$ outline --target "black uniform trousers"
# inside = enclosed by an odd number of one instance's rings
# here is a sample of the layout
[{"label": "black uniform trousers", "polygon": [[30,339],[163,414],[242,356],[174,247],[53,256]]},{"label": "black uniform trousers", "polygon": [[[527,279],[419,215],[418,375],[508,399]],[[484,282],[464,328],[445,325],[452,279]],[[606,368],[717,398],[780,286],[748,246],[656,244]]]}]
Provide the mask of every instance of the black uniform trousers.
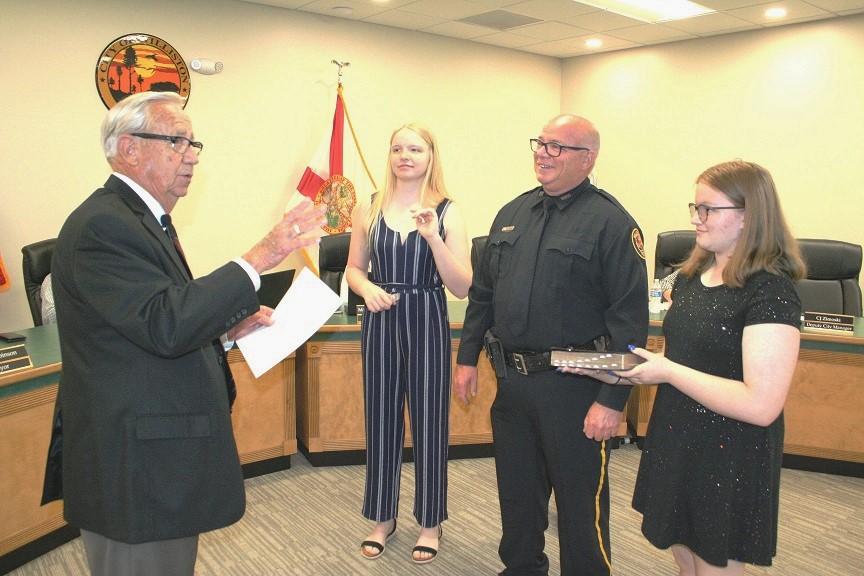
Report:
[{"label": "black uniform trousers", "polygon": [[585,415],[597,396],[598,381],[548,370],[525,375],[508,366],[507,377],[498,379],[498,392],[491,409],[491,420],[494,440],[496,468],[503,532],[498,552],[506,568],[505,576],[548,575],[549,563],[544,550],[550,498],[553,489],[556,497],[562,576],[609,576],[611,572],[611,554],[609,540],[609,485],[606,473],[609,454],[607,443],[587,438],[583,431]]}]

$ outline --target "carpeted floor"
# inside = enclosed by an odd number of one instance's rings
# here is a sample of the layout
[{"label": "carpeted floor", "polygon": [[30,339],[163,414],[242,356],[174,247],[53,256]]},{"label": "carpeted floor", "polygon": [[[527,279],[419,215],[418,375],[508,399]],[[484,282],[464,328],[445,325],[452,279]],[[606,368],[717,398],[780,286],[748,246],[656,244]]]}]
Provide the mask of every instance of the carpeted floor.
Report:
[{"label": "carpeted floor", "polygon": [[[316,576],[374,575],[379,576],[433,575],[494,575],[503,568],[497,556],[500,521],[492,458],[450,461],[449,520],[445,522],[439,557],[428,565],[413,565],[409,556],[419,530],[411,515],[413,496],[413,464],[403,466],[400,526],[380,559],[371,562],[360,557],[359,545],[372,527],[360,514],[364,473],[363,466],[313,467],[300,455],[295,455],[289,470],[247,480],[248,509],[243,519],[232,527],[201,536],[197,576],[269,575]],[[852,576],[864,573],[864,480],[785,469],[782,476],[779,551],[772,568],[749,568],[747,575],[794,576]],[[629,507],[640,451],[631,444],[612,451],[610,464],[613,567],[615,576],[674,576],[677,572],[669,552],[656,550],[645,541],[639,530],[640,516]],[[75,540],[14,571],[9,576],[74,576],[88,574],[80,540]],[[547,543],[552,575],[558,575],[558,542],[553,501]]]}]

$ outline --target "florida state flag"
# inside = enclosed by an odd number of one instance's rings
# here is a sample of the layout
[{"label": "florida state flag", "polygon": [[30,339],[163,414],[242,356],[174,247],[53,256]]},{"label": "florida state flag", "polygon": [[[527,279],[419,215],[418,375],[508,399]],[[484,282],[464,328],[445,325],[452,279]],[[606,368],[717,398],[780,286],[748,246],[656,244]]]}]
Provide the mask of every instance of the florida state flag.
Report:
[{"label": "florida state flag", "polygon": [[[361,170],[366,168],[346,110],[341,83],[337,92],[336,105],[331,129],[323,138],[313,158],[307,167],[297,187],[298,192],[318,204],[327,204],[326,216],[327,222],[322,229],[322,235],[345,232],[351,230],[351,214],[357,201],[357,192],[356,185],[360,184]],[[370,174],[369,178],[374,188],[374,183]]]}]

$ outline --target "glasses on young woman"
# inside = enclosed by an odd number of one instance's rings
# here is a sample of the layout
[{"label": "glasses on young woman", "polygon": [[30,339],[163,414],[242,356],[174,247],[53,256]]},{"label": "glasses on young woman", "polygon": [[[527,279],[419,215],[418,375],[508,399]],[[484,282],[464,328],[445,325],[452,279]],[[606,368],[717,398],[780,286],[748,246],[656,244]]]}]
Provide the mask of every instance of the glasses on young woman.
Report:
[{"label": "glasses on young woman", "polygon": [[697,214],[702,223],[706,222],[711,212],[719,210],[743,210],[743,207],[731,206],[721,206],[719,207],[709,206],[702,204],[688,203],[691,218]]}]

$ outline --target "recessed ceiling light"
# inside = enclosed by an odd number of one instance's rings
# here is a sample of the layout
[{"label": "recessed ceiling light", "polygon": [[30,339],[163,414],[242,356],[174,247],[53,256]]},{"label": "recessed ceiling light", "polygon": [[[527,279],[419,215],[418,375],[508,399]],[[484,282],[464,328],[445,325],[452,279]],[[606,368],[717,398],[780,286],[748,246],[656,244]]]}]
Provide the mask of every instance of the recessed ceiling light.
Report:
[{"label": "recessed ceiling light", "polygon": [[775,7],[765,10],[764,14],[767,18],[776,19],[785,17],[787,14],[787,10],[782,7]]},{"label": "recessed ceiling light", "polygon": [[715,12],[714,10],[687,0],[577,0],[581,3],[618,14],[650,23],[687,18]]},{"label": "recessed ceiling light", "polygon": [[586,47],[591,48],[598,48],[602,46],[602,41],[599,39],[590,39],[585,42]]},{"label": "recessed ceiling light", "polygon": [[341,16],[345,16],[349,15],[353,13],[353,8],[349,7],[341,6],[336,6],[330,10],[337,15]]}]

